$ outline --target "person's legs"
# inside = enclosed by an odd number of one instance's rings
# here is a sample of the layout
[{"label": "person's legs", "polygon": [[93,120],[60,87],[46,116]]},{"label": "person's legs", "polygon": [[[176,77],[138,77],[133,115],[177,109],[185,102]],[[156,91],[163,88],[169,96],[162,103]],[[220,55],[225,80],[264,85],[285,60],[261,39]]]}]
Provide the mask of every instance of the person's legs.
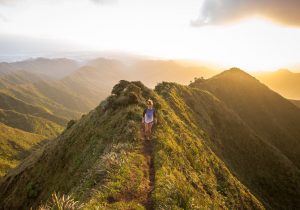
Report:
[{"label": "person's legs", "polygon": [[149,133],[149,128],[148,123],[144,123],[145,129],[144,133],[145,132],[144,134],[146,139],[148,139]]},{"label": "person's legs", "polygon": [[146,123],[143,123],[142,131],[143,137],[144,140],[146,137]]},{"label": "person's legs", "polygon": [[152,131],[153,122],[152,122],[150,123],[149,123],[148,127],[149,135],[149,139],[151,137]]}]

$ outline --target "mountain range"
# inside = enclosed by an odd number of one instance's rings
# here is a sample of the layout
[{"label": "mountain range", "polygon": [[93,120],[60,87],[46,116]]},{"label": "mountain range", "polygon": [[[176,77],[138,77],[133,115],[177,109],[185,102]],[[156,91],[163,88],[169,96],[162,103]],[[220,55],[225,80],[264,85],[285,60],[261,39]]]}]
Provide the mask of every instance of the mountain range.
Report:
[{"label": "mountain range", "polygon": [[[38,58],[28,60],[10,63],[0,63],[0,122],[13,129],[20,129],[27,132],[44,136],[44,139],[51,139],[59,134],[71,119],[77,119],[90,110],[96,107],[99,101],[108,96],[113,85],[123,78],[128,79],[138,78],[142,75],[146,76],[144,80],[154,87],[159,78],[166,80],[171,80],[183,82],[179,77],[173,76],[172,69],[183,76],[185,71],[187,76],[183,77],[185,83],[195,75],[203,75],[203,73],[209,73],[209,71],[203,72],[195,67],[191,72],[187,68],[173,62],[157,61],[145,61],[133,62],[129,64],[117,60],[100,58],[88,61],[84,65],[69,59],[56,59]],[[156,69],[155,75],[150,70],[154,68]],[[159,71],[165,72],[163,78]],[[8,159],[4,161],[0,160],[0,165]],[[13,149],[11,144],[6,145]],[[12,162],[16,162],[16,159],[11,159]],[[2,174],[6,174],[3,170]]]},{"label": "mountain range", "polygon": [[30,59],[22,61],[13,62],[9,63],[5,62],[0,63],[0,74],[6,74],[20,71],[25,70],[28,72],[40,75],[48,76],[49,77],[58,79],[68,75],[75,71],[79,68],[80,65],[75,61],[70,59],[61,58],[55,59],[41,58],[37,58],[35,59]]},{"label": "mountain range", "polygon": [[[197,78],[187,86],[172,82],[163,82],[156,85],[154,90],[148,88],[140,82],[130,82],[123,80],[113,87],[110,95],[94,109],[77,120],[70,121],[61,135],[39,147],[16,168],[8,172],[0,182],[0,209],[17,209],[40,208],[44,206],[53,207],[59,202],[80,203],[83,209],[298,209],[300,205],[300,109],[291,102],[272,90],[252,76],[238,69],[234,68],[207,79]],[[151,141],[143,140],[141,132],[141,117],[147,98],[152,98],[157,114],[158,122],[155,126]],[[77,84],[82,83],[86,77],[80,76]],[[55,204],[51,198],[57,198],[56,192],[60,192]],[[62,199],[61,195],[69,195],[68,199]],[[89,69],[92,73],[94,68]]]}]

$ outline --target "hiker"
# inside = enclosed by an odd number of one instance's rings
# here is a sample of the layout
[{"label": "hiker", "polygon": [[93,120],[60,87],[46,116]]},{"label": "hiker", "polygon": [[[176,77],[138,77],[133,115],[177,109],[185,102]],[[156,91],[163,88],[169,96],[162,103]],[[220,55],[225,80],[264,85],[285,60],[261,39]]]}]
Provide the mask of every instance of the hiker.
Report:
[{"label": "hiker", "polygon": [[152,131],[152,127],[154,123],[154,122],[158,121],[156,119],[155,113],[155,109],[153,107],[153,101],[150,99],[148,99],[146,103],[147,103],[147,108],[144,110],[142,118],[142,122],[144,125],[144,135],[147,140],[150,140],[151,135]]}]

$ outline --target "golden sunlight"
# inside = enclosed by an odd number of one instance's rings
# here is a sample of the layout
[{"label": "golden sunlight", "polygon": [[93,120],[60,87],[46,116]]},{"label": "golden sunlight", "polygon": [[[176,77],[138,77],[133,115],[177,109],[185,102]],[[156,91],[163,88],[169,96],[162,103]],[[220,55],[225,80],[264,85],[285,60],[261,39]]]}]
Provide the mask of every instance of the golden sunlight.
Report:
[{"label": "golden sunlight", "polygon": [[300,30],[295,28],[279,25],[269,20],[259,17],[243,20],[233,25],[229,25],[207,28],[206,39],[211,41],[206,43],[206,47],[207,59],[211,61],[217,61],[218,63],[230,66],[234,65],[242,68],[248,71],[270,71],[296,64],[299,59],[300,42],[299,43]]},{"label": "golden sunlight", "polygon": [[199,5],[199,1],[194,1],[189,4],[185,4],[181,2],[168,2],[177,5],[173,7],[163,4],[158,7],[157,2],[140,3],[136,1],[125,2],[121,1],[115,6],[106,7],[96,6],[87,1],[67,1],[63,4],[50,3],[46,5],[21,5],[14,9],[10,8],[3,10],[3,15],[9,16],[9,20],[1,23],[0,33],[26,36],[36,38],[45,38],[53,40],[59,40],[72,43],[78,47],[74,50],[85,50],[102,51],[109,50],[127,52],[160,58],[175,59],[186,59],[216,64],[225,67],[237,66],[247,71],[269,71],[296,65],[300,58],[300,29],[278,24],[262,17],[253,17],[229,24],[213,25],[208,25],[193,27],[190,23],[193,16],[197,16]]}]

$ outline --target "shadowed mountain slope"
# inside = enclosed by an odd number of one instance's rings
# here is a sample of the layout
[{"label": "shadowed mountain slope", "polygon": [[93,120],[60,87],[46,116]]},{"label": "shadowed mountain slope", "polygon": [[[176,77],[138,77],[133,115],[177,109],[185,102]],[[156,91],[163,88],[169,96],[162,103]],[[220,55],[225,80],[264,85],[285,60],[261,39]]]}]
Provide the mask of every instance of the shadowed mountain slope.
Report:
[{"label": "shadowed mountain slope", "polygon": [[293,104],[300,108],[300,100],[290,100]]},{"label": "shadowed mountain slope", "polygon": [[295,105],[278,94],[274,92],[246,73],[238,69],[231,69],[233,70],[226,71],[214,77],[203,82],[201,81],[195,82],[192,86],[210,91],[213,94],[221,100],[231,109],[241,117],[247,124],[250,127],[263,139],[268,143],[274,146],[293,162],[300,169],[300,143],[300,131],[299,127],[300,123],[300,111]]}]

